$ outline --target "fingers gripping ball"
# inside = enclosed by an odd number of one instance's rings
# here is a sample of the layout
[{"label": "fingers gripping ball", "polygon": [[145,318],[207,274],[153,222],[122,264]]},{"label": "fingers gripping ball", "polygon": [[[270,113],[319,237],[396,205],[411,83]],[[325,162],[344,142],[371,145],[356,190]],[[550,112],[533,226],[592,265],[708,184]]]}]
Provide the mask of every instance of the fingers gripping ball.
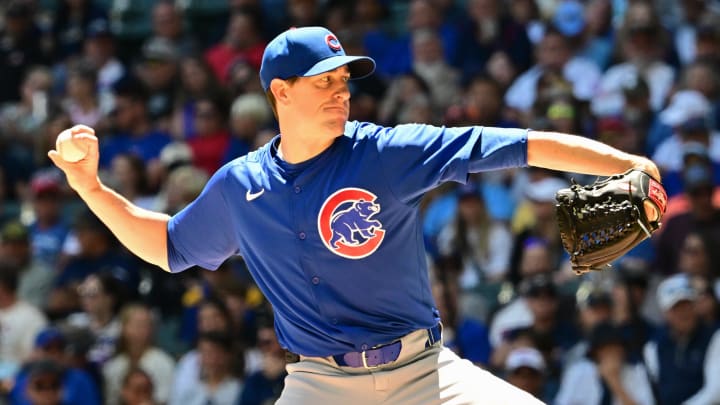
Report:
[{"label": "fingers gripping ball", "polygon": [[87,146],[75,138],[78,135],[85,133],[85,134],[94,135],[94,131],[92,128],[82,125],[77,125],[69,129],[62,131],[58,136],[56,140],[56,150],[65,162],[77,162],[83,159],[87,156],[88,152]]},{"label": "fingers gripping ball", "polygon": [[579,274],[592,270],[600,270],[607,267],[609,263],[620,257],[648,237],[660,227],[660,221],[666,209],[667,197],[664,187],[647,173],[637,170],[630,170],[590,185],[573,184],[570,188],[559,190],[556,196],[557,217],[561,239],[564,247],[569,254],[573,270]]}]

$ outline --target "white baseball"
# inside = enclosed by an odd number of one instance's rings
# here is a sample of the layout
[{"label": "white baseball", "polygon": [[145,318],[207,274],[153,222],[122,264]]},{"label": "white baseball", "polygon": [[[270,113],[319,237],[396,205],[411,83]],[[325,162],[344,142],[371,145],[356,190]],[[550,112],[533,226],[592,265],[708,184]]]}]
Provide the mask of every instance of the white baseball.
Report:
[{"label": "white baseball", "polygon": [[73,138],[75,133],[80,132],[88,132],[93,135],[94,131],[90,127],[76,125],[75,127],[62,131],[58,136],[56,140],[56,149],[62,158],[64,160],[68,162],[77,162],[85,158],[88,152],[87,148],[83,146],[80,142],[76,142]]}]

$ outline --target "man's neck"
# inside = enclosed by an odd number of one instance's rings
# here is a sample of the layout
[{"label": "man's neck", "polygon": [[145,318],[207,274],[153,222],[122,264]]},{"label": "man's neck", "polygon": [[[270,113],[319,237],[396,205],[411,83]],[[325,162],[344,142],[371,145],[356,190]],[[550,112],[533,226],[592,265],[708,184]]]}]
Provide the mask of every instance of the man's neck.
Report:
[{"label": "man's neck", "polygon": [[291,136],[281,135],[281,140],[278,146],[278,157],[288,163],[294,164],[306,161],[320,154],[332,145],[334,139],[324,139],[318,140],[300,139],[292,138]]},{"label": "man's neck", "polygon": [[144,121],[140,121],[134,126],[132,128],[129,132],[133,137],[140,137],[144,135],[149,132],[151,128],[149,123],[147,121],[143,120]]}]

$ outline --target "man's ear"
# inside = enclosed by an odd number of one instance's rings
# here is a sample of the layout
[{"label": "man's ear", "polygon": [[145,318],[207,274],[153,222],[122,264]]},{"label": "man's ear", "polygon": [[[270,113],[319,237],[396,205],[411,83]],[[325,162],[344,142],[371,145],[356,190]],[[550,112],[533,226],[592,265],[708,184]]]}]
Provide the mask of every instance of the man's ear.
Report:
[{"label": "man's ear", "polygon": [[288,93],[287,91],[289,87],[287,81],[280,79],[276,78],[271,81],[270,87],[270,91],[272,92],[275,99],[277,103],[287,104],[288,100]]}]

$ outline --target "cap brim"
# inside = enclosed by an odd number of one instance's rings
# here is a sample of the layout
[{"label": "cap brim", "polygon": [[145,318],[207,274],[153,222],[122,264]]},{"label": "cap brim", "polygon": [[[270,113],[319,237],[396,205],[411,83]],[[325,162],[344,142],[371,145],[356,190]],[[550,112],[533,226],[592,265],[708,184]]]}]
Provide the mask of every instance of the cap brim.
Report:
[{"label": "cap brim", "polygon": [[675,297],[669,299],[661,305],[662,310],[665,311],[670,310],[678,304],[684,301],[691,302],[695,301],[695,297],[690,294],[682,294]]},{"label": "cap brim", "polygon": [[373,59],[363,56],[334,56],[325,59],[312,66],[310,69],[300,76],[304,77],[316,75],[330,71],[344,65],[348,65],[352,79],[359,79],[368,76],[374,72],[375,68],[375,63]]}]

